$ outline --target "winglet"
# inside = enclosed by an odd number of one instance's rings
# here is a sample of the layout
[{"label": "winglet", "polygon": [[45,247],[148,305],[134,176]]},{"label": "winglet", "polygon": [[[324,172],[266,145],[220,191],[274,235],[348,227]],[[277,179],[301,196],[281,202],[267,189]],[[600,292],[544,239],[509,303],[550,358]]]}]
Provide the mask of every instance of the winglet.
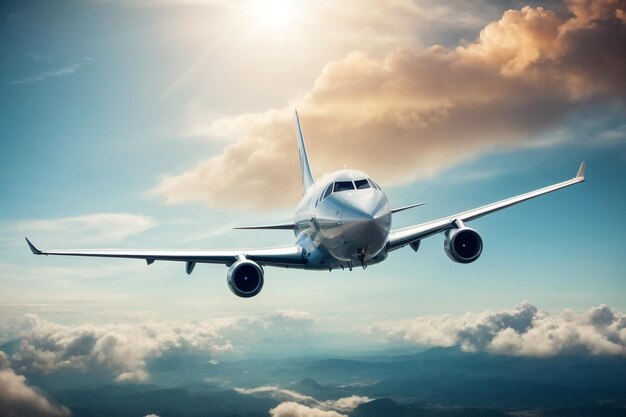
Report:
[{"label": "winglet", "polygon": [[577,173],[576,178],[583,179],[583,180],[585,179],[586,163],[585,161],[582,161],[579,168]]},{"label": "winglet", "polygon": [[32,244],[28,238],[25,238],[26,241],[29,247],[33,254],[38,255],[42,255],[43,253]]}]

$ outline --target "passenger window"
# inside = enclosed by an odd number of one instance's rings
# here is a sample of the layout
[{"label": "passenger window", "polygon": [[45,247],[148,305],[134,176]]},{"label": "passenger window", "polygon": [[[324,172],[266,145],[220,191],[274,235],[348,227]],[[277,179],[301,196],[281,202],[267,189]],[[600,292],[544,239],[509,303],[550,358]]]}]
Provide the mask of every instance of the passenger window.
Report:
[{"label": "passenger window", "polygon": [[323,200],[330,196],[333,190],[333,184],[330,184],[326,189],[323,195],[322,200]]},{"label": "passenger window", "polygon": [[357,190],[361,189],[365,189],[370,188],[370,185],[366,179],[362,179],[364,180],[358,180],[354,182]]},{"label": "passenger window", "polygon": [[350,190],[354,190],[354,185],[352,181],[339,181],[334,183],[334,192],[338,192]]}]

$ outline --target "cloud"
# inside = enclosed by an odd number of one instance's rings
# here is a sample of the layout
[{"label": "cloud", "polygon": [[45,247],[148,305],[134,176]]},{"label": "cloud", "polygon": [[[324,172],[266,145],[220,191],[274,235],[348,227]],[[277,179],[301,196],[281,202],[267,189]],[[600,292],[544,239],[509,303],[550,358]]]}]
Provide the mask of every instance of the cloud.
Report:
[{"label": "cloud", "polygon": [[595,21],[616,17],[623,20],[624,13],[626,10],[626,3],[620,0],[564,0],[570,10],[575,16],[575,18],[572,23],[576,25],[586,26]]},{"label": "cloud", "polygon": [[295,402],[283,402],[276,407],[270,410],[269,413],[271,417],[347,417],[346,415],[337,413],[336,411],[328,410],[323,410],[306,406]]},{"label": "cloud", "polygon": [[13,230],[38,237],[46,237],[58,243],[59,241],[72,244],[113,243],[118,243],[129,237],[153,228],[157,225],[156,220],[151,217],[126,213],[97,213],[85,215],[55,219],[21,221],[14,225]]},{"label": "cloud", "polygon": [[361,396],[353,395],[353,396],[341,398],[336,400],[328,400],[323,403],[328,407],[332,409],[344,412],[350,412],[354,409],[360,405],[371,401],[369,397]]},{"label": "cloud", "polygon": [[31,84],[43,81],[51,78],[62,77],[66,77],[72,75],[88,61],[93,58],[87,58],[83,60],[70,65],[65,66],[58,68],[54,70],[44,72],[28,77],[8,82],[8,85],[18,85]]},{"label": "cloud", "polygon": [[[358,51],[326,65],[308,93],[292,103],[299,109],[314,169],[317,176],[343,166],[362,167],[386,184],[395,184],[431,176],[450,166],[485,153],[537,145],[541,134],[556,128],[568,117],[592,104],[623,103],[626,94],[624,45],[626,41],[626,22],[622,19],[625,1],[608,0],[566,1],[571,14],[569,18],[540,7],[505,11],[500,20],[487,24],[475,41],[451,49],[436,45],[429,48],[405,47],[395,49],[381,59]],[[212,206],[254,208],[293,204],[300,195],[297,151],[291,109],[273,109],[260,113],[215,119],[205,131],[205,136],[231,140],[221,153],[180,174],[163,176],[151,192],[169,204],[200,202]]]},{"label": "cloud", "polygon": [[175,351],[188,352],[199,352],[213,356],[244,352],[265,340],[275,344],[285,339],[292,341],[311,327],[315,321],[307,314],[295,312],[278,312],[254,317],[225,317],[197,322],[151,321],[133,324],[65,325],[50,322],[35,315],[26,316],[19,339],[19,350],[10,357],[12,368],[24,374],[50,374],[66,371],[76,371],[110,377],[120,383],[142,383],[149,380],[148,362],[159,357],[165,352]]},{"label": "cloud", "polygon": [[6,353],[2,351],[0,351],[0,370],[5,369],[10,367],[10,361]]},{"label": "cloud", "polygon": [[562,354],[579,353],[595,355],[615,355],[626,356],[626,315],[614,311],[608,306],[595,307],[586,312],[577,314],[570,310],[564,310],[559,314],[553,315],[540,311],[531,303],[525,302],[512,309],[499,312],[468,313],[460,317],[446,316],[424,316],[409,320],[393,321],[376,323],[368,328],[368,333],[389,341],[401,341],[430,346],[460,346],[462,350],[470,352],[480,351],[515,356],[550,357]]},{"label": "cloud", "polygon": [[248,388],[235,388],[236,391],[242,394],[261,396],[265,396],[266,395],[281,400],[287,400],[296,401],[300,403],[320,404],[321,403],[311,396],[304,395],[292,390],[283,389],[276,386],[260,386],[262,387]]},{"label": "cloud", "polygon": [[64,417],[70,415],[70,411],[66,408],[53,402],[37,389],[26,384],[25,376],[16,375],[12,369],[0,370],[0,408],[2,416],[7,417]]},{"label": "cloud", "polygon": [[[238,393],[263,397],[266,396],[282,401],[282,404],[292,404],[296,403],[313,411],[310,412],[350,412],[361,404],[371,401],[368,397],[355,395],[334,400],[330,400],[320,401],[311,396],[305,395],[292,390],[285,389],[275,386],[263,386],[254,388],[234,388]],[[288,414],[288,410],[299,410],[303,412],[301,408],[290,406],[284,406],[284,409],[279,412]]]},{"label": "cloud", "polygon": [[[110,379],[122,383],[143,383],[150,380],[150,362],[166,354],[204,354],[209,359],[245,357],[251,353],[281,351],[286,346],[293,350],[305,350],[316,340],[333,337],[318,321],[306,313],[285,311],[251,316],[224,317],[194,322],[144,320],[136,323],[82,324],[68,325],[51,322],[29,314],[18,329],[18,348],[9,356],[0,351],[0,369],[9,367],[23,375],[45,375],[66,372],[79,372]],[[547,357],[565,354],[612,355],[626,356],[626,315],[607,306],[599,306],[579,314],[566,309],[557,315],[538,310],[533,304],[525,302],[510,310],[466,314],[462,316],[423,316],[408,320],[381,321],[369,326],[362,332],[373,340],[414,344],[426,346],[460,346],[464,351],[473,352],[477,351],[516,356]],[[239,388],[239,393],[269,397],[286,402],[296,402],[323,410],[346,412],[369,399],[365,397],[350,397],[334,400],[321,401],[295,391],[274,386],[264,386],[255,388]]]}]

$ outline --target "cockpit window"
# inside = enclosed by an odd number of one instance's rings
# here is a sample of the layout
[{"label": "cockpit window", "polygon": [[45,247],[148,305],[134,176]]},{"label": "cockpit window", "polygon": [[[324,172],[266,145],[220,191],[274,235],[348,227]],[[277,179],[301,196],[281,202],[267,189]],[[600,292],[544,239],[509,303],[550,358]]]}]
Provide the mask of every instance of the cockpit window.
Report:
[{"label": "cockpit window", "polygon": [[366,178],[362,180],[358,180],[354,181],[355,185],[357,190],[370,188],[370,185]]},{"label": "cockpit window", "polygon": [[323,195],[322,200],[326,199],[329,195],[330,196],[333,190],[333,184],[329,184],[329,185],[326,189]]},{"label": "cockpit window", "polygon": [[352,181],[339,181],[334,183],[334,192],[338,192],[350,190],[354,190],[354,185]]},{"label": "cockpit window", "polygon": [[373,187],[380,191],[382,191],[379,185],[376,183],[371,179],[369,179],[369,181]]}]

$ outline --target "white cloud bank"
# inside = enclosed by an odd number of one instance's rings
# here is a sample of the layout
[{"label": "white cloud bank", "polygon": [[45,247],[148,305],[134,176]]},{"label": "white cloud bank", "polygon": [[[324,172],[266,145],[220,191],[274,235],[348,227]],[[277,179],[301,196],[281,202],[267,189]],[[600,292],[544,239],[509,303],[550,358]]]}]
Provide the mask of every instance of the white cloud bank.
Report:
[{"label": "white cloud bank", "polygon": [[[326,324],[305,313],[290,310],[250,317],[224,317],[196,322],[162,321],[149,320],[140,324],[64,325],[44,320],[35,315],[28,315],[23,323],[18,350],[10,356],[0,354],[0,365],[13,368],[19,374],[49,374],[66,371],[75,371],[100,375],[121,382],[143,383],[150,379],[148,363],[166,352],[201,353],[214,358],[240,357],[267,349],[280,349],[287,345],[295,352],[308,346],[311,340],[322,341],[332,339],[337,321],[329,321],[333,328],[325,328]],[[468,313],[462,316],[423,316],[407,320],[381,321],[361,330],[365,335],[381,342],[398,342],[429,346],[459,346],[466,352],[484,352],[514,356],[547,357],[563,354],[616,355],[626,356],[626,315],[603,305],[581,313],[565,310],[554,315],[541,311],[526,301],[513,309],[496,312]],[[240,389],[240,393],[269,396],[287,402],[298,402],[308,406],[344,412],[367,398],[349,398],[334,402],[322,402],[294,391],[269,386],[264,387]]]},{"label": "white cloud bank", "polygon": [[279,311],[272,314],[260,315],[256,317],[227,317],[197,322],[151,321],[137,324],[63,325],[44,320],[35,315],[26,315],[20,339],[19,350],[9,358],[12,368],[23,374],[35,373],[48,374],[69,370],[110,376],[117,382],[143,383],[149,380],[148,361],[161,356],[164,352],[172,350],[199,352],[215,355],[246,351],[263,339],[279,340],[286,337],[291,338],[309,331],[315,322],[307,313],[289,311]]},{"label": "white cloud bank", "polygon": [[460,317],[446,315],[438,316],[424,316],[409,320],[389,321],[376,323],[367,329],[367,333],[388,341],[400,341],[429,346],[460,346],[464,351],[471,352],[482,351],[504,355],[538,357],[549,357],[561,354],[621,355],[626,357],[626,315],[603,305],[578,314],[568,309],[554,315],[538,310],[532,303],[524,302],[513,309],[497,312],[468,313]]}]

